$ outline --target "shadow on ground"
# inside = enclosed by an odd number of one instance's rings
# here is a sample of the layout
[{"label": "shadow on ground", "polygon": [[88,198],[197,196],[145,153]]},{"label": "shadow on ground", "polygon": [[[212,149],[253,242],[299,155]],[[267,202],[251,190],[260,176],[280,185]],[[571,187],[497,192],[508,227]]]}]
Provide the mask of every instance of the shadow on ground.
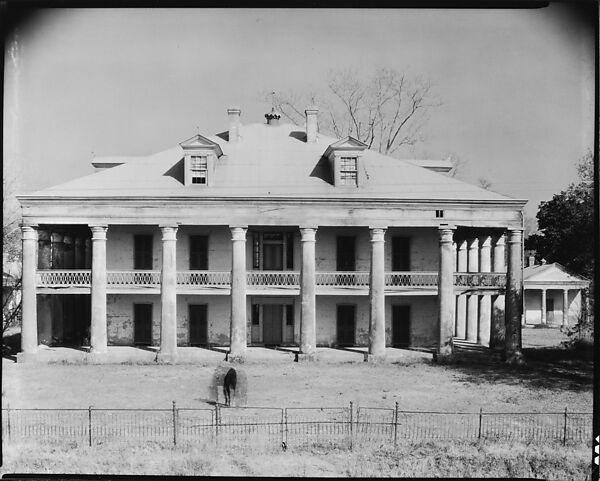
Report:
[{"label": "shadow on ground", "polygon": [[511,366],[498,359],[491,359],[488,353],[473,353],[457,356],[450,362],[446,364],[446,368],[462,373],[464,381],[477,384],[488,383],[526,386],[530,388],[544,388],[556,390],[587,391],[593,388],[593,353],[591,349],[570,349],[559,347],[545,347],[541,348],[528,348],[522,349],[526,363],[521,366]]},{"label": "shadow on ground", "polygon": [[16,362],[16,354],[20,351],[21,341],[21,336],[20,332],[18,333],[3,336],[2,341],[2,357],[9,360]]}]

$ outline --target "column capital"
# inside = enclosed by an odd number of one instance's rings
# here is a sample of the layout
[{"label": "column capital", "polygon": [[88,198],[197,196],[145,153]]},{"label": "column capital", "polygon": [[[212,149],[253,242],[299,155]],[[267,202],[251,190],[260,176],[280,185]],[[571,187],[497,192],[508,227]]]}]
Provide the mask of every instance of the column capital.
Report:
[{"label": "column capital", "polygon": [[91,225],[89,226],[92,232],[92,240],[106,240],[106,235],[108,227],[107,225]]},{"label": "column capital", "polygon": [[491,246],[491,236],[489,235],[483,235],[478,238],[479,240],[479,244],[481,248],[490,248]]},{"label": "column capital", "polygon": [[176,241],[176,235],[178,230],[178,226],[168,225],[163,225],[159,226],[162,233],[162,240],[165,241]]},{"label": "column capital", "polygon": [[522,240],[523,230],[522,228],[516,228],[514,229],[508,229],[508,243],[521,243]]},{"label": "column capital", "polygon": [[232,241],[246,241],[247,226],[230,226],[230,228],[232,235]]},{"label": "column capital", "polygon": [[479,240],[476,236],[475,238],[470,239],[467,241],[469,250],[478,249],[479,247]]},{"label": "column capital", "polygon": [[504,246],[505,244],[505,236],[506,235],[502,234],[498,236],[495,241],[495,246]]},{"label": "column capital", "polygon": [[315,239],[317,228],[309,227],[300,227],[301,239],[302,242],[315,242]]},{"label": "column capital", "polygon": [[440,243],[452,243],[454,242],[453,238],[453,234],[455,230],[454,226],[445,225],[441,225],[438,227],[438,231],[440,236]]},{"label": "column capital", "polygon": [[370,234],[371,242],[384,242],[384,239],[385,233],[387,229],[386,228],[376,227],[370,227]]},{"label": "column capital", "polygon": [[38,235],[37,226],[27,225],[29,226],[21,226],[22,235],[22,239],[25,240],[38,240]]}]

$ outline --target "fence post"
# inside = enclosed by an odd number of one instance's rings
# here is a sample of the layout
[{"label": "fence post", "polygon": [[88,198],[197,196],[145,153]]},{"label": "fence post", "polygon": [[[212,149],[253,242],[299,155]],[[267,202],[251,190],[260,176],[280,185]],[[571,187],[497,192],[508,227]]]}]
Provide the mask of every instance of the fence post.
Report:
[{"label": "fence post", "polygon": [[10,414],[10,407],[11,406],[7,405],[7,435],[9,442],[11,439],[11,433]]},{"label": "fence post", "polygon": [[90,448],[92,445],[92,406],[89,406],[88,411],[88,444]]},{"label": "fence post", "polygon": [[172,400],[172,411],[173,431],[173,442],[176,447],[177,444],[177,418],[176,420],[177,415],[176,406],[176,402]]},{"label": "fence post", "polygon": [[566,444],[567,432],[567,407],[565,407],[564,416],[564,420],[563,439],[563,446],[567,445]]},{"label": "fence post", "polygon": [[480,407],[479,418],[478,438],[479,439],[481,439],[482,431],[482,407]]},{"label": "fence post", "polygon": [[349,445],[351,452],[353,449],[353,403],[354,402],[350,401],[350,424],[349,434],[350,436]]},{"label": "fence post", "polygon": [[219,407],[217,402],[215,405],[215,441],[218,448],[219,442]]},{"label": "fence post", "polygon": [[286,447],[288,444],[288,419],[287,408],[284,409],[285,428],[285,439]]},{"label": "fence post", "polygon": [[394,447],[398,446],[397,445],[397,437],[398,417],[398,402],[396,402],[395,405],[394,424]]}]

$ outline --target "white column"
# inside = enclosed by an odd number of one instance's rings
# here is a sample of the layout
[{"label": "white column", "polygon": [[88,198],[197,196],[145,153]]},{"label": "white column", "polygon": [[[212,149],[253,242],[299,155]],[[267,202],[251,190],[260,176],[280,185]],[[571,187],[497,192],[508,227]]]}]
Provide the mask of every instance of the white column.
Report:
[{"label": "white column", "polygon": [[370,307],[369,341],[368,362],[375,362],[385,359],[386,350],[385,327],[385,266],[384,243],[385,228],[370,228],[371,248],[370,285],[369,291]]},{"label": "white column", "polygon": [[[467,332],[466,339],[471,342],[477,342],[478,330],[478,295],[468,294],[467,297]],[[469,240],[468,247],[468,272],[474,273],[478,272],[479,250],[479,243],[477,238]]]},{"label": "white column", "polygon": [[231,227],[232,237],[232,259],[231,282],[231,313],[230,336],[230,346],[229,361],[243,362],[245,359],[247,343],[246,294],[246,227]]},{"label": "white column", "polygon": [[446,225],[439,227],[440,242],[439,259],[438,290],[438,314],[439,330],[438,355],[447,355],[452,353],[453,322],[454,298],[454,268],[452,242],[454,229]]},{"label": "white column", "polygon": [[568,315],[569,313],[568,289],[563,289],[563,315],[562,326],[566,326],[569,325]]},{"label": "white column", "polygon": [[[460,339],[466,339],[467,308],[467,296],[463,294],[457,295],[456,318],[456,337]],[[457,250],[457,272],[467,272],[467,240],[463,240],[458,243]]]},{"label": "white column", "polygon": [[[491,295],[480,295],[479,309],[478,338],[478,343],[485,346],[489,346],[490,340],[491,318]],[[491,236],[484,236],[480,238],[480,247],[479,252],[480,256],[479,261],[479,272],[491,272]]]},{"label": "white column", "polygon": [[36,285],[37,253],[38,234],[35,226],[22,226],[22,272],[21,299],[22,305],[21,352],[17,356],[19,362],[26,362],[32,360],[37,351],[38,341]]},{"label": "white column", "polygon": [[299,359],[308,360],[314,360],[316,357],[316,313],[315,266],[316,228],[303,228],[300,228],[301,235],[302,255],[301,277],[300,281],[301,309],[301,328],[300,351]]},{"label": "white column", "polygon": [[96,225],[90,227],[92,231],[92,258],[91,281],[91,323],[90,334],[91,352],[93,356],[101,356],[106,354],[107,350],[107,308],[106,285],[106,241],[107,225]]},{"label": "white column", "polygon": [[521,319],[523,306],[522,302],[523,288],[523,277],[521,257],[522,247],[522,229],[512,229],[508,231],[508,255],[505,320],[506,335],[505,340],[505,359],[507,363],[514,364],[521,364],[523,361],[523,356],[521,350]]},{"label": "white column", "polygon": [[[502,348],[504,343],[504,333],[505,329],[504,320],[505,298],[503,294],[493,296],[492,305],[492,326],[490,334],[490,348]],[[493,250],[493,272],[506,272],[505,253],[505,238],[503,234],[496,239]]]},{"label": "white column", "polygon": [[161,323],[160,348],[157,360],[164,363],[175,363],[177,359],[177,302],[176,289],[177,285],[176,280],[176,244],[177,226],[160,226],[162,234],[162,258],[161,281]]},{"label": "white column", "polygon": [[546,314],[547,310],[547,305],[546,300],[547,298],[546,289],[541,289],[541,325],[546,325],[547,323],[547,318]]}]

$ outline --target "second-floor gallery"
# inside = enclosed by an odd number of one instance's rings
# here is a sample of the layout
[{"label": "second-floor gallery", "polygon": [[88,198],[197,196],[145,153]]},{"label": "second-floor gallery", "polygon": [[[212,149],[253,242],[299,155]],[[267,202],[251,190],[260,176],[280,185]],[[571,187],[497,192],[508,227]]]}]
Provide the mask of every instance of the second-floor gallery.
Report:
[{"label": "second-floor gallery", "polygon": [[301,359],[314,359],[317,346],[368,346],[369,360],[384,359],[387,348],[424,348],[448,355],[456,339],[504,349],[508,359],[520,356],[522,209],[525,201],[512,199],[451,178],[447,162],[403,161],[380,154],[353,138],[335,139],[318,133],[316,108],[307,108],[305,127],[279,123],[279,114],[270,111],[266,123],[241,125],[239,108],[228,109],[229,131],[213,136],[196,135],[171,149],[145,157],[94,158],[95,174],[19,198],[23,208],[23,327],[21,360],[35,359],[39,344],[89,346],[91,359],[106,360],[110,345],[159,346],[159,360],[175,363],[179,346],[228,346],[231,358],[243,360],[247,346],[298,346]]}]

